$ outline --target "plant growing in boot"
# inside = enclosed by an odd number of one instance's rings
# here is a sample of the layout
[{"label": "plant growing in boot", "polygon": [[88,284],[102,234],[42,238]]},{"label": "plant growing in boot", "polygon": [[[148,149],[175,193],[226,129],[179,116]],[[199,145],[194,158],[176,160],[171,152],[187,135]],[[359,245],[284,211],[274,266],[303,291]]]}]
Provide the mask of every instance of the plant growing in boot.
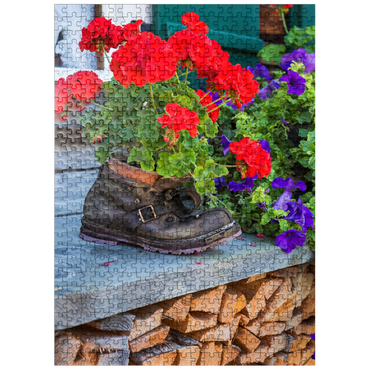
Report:
[{"label": "plant growing in boot", "polygon": [[[182,22],[187,29],[174,33],[167,42],[149,32],[140,33],[139,26],[142,21],[122,26],[116,26],[103,17],[94,19],[82,32],[82,39],[79,43],[81,50],[87,50],[108,56],[106,52],[113,48],[119,48],[112,55],[110,66],[114,76],[110,81],[102,82],[93,71],[81,71],[58,81],[56,87],[55,107],[56,118],[65,121],[70,113],[77,115],[84,128],[83,133],[89,137],[91,142],[100,144],[95,154],[100,163],[104,163],[115,150],[124,147],[129,154],[128,162],[139,162],[142,170],[155,171],[163,177],[193,175],[196,189],[200,194],[211,195],[215,190],[213,179],[228,174],[227,166],[216,163],[212,158],[213,148],[207,141],[218,133],[217,119],[220,106],[229,102],[239,107],[249,102],[259,90],[259,85],[250,71],[229,62],[229,56],[217,42],[207,37],[208,27],[195,13],[187,13],[182,16]],[[207,82],[207,92],[193,90],[189,85],[187,77],[189,73],[197,73],[197,78],[205,78]],[[99,105],[93,100],[102,90],[105,94],[106,102]],[[217,92],[219,97],[216,105],[212,100],[210,94]],[[87,108],[87,104],[95,104],[95,109]]]},{"label": "plant growing in boot", "polygon": [[[78,72],[58,81],[56,88],[56,117],[64,121],[72,111],[77,116],[91,142],[99,144],[95,154],[102,166],[97,179],[86,197],[80,237],[86,240],[113,245],[123,241],[133,243],[152,251],[179,254],[205,250],[230,240],[241,233],[240,227],[227,209],[217,207],[207,211],[197,209],[201,204],[200,193],[210,197],[215,191],[215,179],[228,174],[228,167],[234,167],[240,172],[242,177],[257,174],[260,178],[269,174],[271,170],[271,159],[269,154],[260,144],[247,137],[231,145],[230,150],[236,157],[236,163],[231,165],[217,163],[213,158],[213,147],[207,142],[218,133],[217,120],[220,106],[231,102],[239,108],[250,101],[259,90],[259,85],[250,71],[229,62],[229,54],[223,51],[217,42],[208,38],[208,26],[200,20],[198,15],[192,12],[182,15],[182,22],[186,29],[175,33],[167,42],[149,32],[139,32],[140,21],[124,26],[116,26],[104,18],[94,19],[82,32],[81,49],[106,55],[114,76],[110,81],[102,82],[93,71]],[[189,73],[197,73],[197,78],[206,78],[207,92],[192,90],[187,79]],[[100,104],[93,101],[102,90],[105,94],[106,103]],[[178,188],[193,177],[195,188]],[[117,48],[110,61],[107,53],[111,48]],[[128,153],[118,155],[115,151],[124,147]],[[220,98],[214,102],[211,96],[216,92]],[[89,103],[96,105],[95,109],[86,108]],[[141,169],[134,167],[138,163]]]}]

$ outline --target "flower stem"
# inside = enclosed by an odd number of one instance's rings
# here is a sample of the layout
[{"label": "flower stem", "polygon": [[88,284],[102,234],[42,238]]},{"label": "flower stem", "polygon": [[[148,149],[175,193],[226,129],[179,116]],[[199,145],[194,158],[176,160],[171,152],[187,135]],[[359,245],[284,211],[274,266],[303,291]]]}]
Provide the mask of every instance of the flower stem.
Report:
[{"label": "flower stem", "polygon": [[209,114],[217,109],[218,109],[223,105],[232,100],[231,99],[231,98],[227,100],[221,104],[217,107],[213,109],[212,110],[207,112]]},{"label": "flower stem", "polygon": [[108,108],[99,104],[94,102],[94,101],[89,102],[91,103],[102,108],[107,110],[110,111]]},{"label": "flower stem", "polygon": [[288,34],[288,30],[286,25],[285,16],[284,18],[284,13],[281,14],[282,18],[284,27],[287,34]]},{"label": "flower stem", "polygon": [[188,70],[189,71],[188,67],[186,67],[186,71],[184,83],[185,85],[187,81]]},{"label": "flower stem", "polygon": [[177,73],[178,72],[174,72],[176,73],[176,77],[179,84],[181,83],[179,79],[179,77]]},{"label": "flower stem", "polygon": [[[192,73],[197,71],[197,69],[195,69],[193,70],[188,72],[188,74]],[[186,73],[187,72],[180,74],[179,77],[181,77],[185,75]]]},{"label": "flower stem", "polygon": [[158,114],[155,103],[154,98],[152,87],[152,85],[153,84],[149,83],[150,91],[152,99],[153,106],[156,113],[157,114]]},{"label": "flower stem", "polygon": [[109,66],[111,62],[110,61],[107,53],[104,49],[104,53],[106,58],[108,62],[108,66]]},{"label": "flower stem", "polygon": [[210,94],[212,90],[210,90],[204,95],[202,95],[204,96],[200,98],[199,102],[209,94]]},{"label": "flower stem", "polygon": [[222,96],[222,97],[214,101],[211,101],[213,102],[203,107],[206,107],[215,103],[219,101],[220,100],[221,100],[226,96]]},{"label": "flower stem", "polygon": [[237,165],[226,165],[218,163],[216,164],[221,166],[228,167],[237,167]]}]

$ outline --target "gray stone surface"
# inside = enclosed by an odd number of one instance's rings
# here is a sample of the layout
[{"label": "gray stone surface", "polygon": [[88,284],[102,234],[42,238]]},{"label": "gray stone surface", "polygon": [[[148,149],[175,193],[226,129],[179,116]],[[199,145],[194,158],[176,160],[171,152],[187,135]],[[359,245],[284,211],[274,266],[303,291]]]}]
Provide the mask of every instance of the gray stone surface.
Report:
[{"label": "gray stone surface", "polygon": [[[246,278],[258,274],[306,262],[314,259],[314,253],[306,246],[298,248],[288,255],[275,245],[271,238],[261,239],[251,235],[242,235],[243,240],[237,239],[196,255],[166,255],[145,251],[141,248],[128,245],[108,246],[85,242],[79,238],[80,221],[81,215],[55,217],[55,329],[64,329],[154,303],[178,296]],[[103,262],[114,261],[107,268]],[[250,244],[258,246],[253,248]]]}]

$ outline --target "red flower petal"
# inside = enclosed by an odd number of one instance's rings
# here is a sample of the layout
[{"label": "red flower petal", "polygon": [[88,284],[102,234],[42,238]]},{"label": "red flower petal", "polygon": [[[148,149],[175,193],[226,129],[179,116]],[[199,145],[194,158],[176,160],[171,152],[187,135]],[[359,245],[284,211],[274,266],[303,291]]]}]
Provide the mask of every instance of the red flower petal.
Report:
[{"label": "red flower petal", "polygon": [[257,237],[264,238],[266,237],[262,234],[259,233],[258,232]]}]

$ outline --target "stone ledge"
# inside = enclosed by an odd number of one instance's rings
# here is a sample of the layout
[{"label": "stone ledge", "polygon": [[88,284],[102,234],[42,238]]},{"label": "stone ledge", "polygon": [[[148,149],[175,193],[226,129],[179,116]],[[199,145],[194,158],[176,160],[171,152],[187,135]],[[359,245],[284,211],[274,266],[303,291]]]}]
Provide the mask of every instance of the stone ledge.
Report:
[{"label": "stone ledge", "polygon": [[[128,245],[109,246],[86,242],[78,238],[82,215],[55,217],[55,330],[64,329],[158,302],[175,297],[247,278],[259,274],[307,262],[314,259],[314,254],[307,245],[287,254],[274,244],[271,238],[262,239],[252,235],[240,235],[244,240],[235,239],[198,255],[167,255],[145,251],[141,248]],[[103,263],[115,260],[107,268]],[[253,248],[248,244],[258,245]],[[196,265],[196,261],[203,264]]]}]

